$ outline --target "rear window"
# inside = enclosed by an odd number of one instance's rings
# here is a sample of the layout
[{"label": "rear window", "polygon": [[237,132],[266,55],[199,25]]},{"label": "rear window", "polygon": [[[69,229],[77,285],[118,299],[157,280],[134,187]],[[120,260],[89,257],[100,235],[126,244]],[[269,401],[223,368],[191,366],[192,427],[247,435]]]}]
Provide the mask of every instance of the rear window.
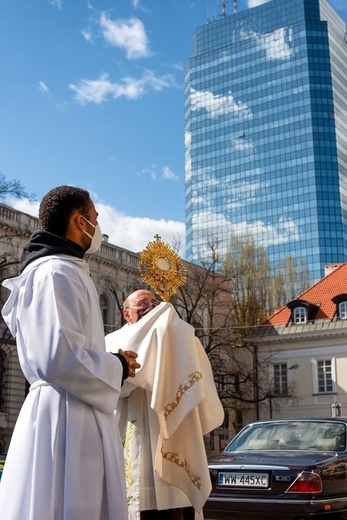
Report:
[{"label": "rear window", "polygon": [[346,428],[345,424],[336,422],[312,421],[290,421],[286,422],[258,423],[247,426],[227,447],[225,451],[230,452],[234,451],[255,450],[307,450],[330,451],[345,451],[346,447]]}]

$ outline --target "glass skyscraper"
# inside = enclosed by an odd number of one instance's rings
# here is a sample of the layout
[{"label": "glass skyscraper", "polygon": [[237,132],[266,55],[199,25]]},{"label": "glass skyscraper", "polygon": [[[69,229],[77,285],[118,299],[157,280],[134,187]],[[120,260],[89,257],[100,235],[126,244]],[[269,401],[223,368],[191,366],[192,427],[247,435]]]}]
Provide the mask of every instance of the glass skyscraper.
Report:
[{"label": "glass skyscraper", "polygon": [[197,29],[194,42],[194,55],[187,66],[185,80],[186,216],[186,257],[188,261],[199,262],[210,253],[212,244],[221,255],[226,252],[233,237],[251,236],[259,246],[264,246],[274,266],[291,255],[297,262],[306,261],[313,281],[322,278],[325,264],[347,261],[347,54],[346,25],[326,0],[273,0],[265,4],[213,21]]}]

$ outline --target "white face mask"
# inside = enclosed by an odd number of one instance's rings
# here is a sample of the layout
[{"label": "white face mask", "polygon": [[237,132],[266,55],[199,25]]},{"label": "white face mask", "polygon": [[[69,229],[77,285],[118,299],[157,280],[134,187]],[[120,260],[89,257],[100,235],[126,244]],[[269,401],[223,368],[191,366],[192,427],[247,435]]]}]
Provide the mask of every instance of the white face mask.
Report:
[{"label": "white face mask", "polygon": [[98,223],[96,225],[92,224],[89,220],[82,216],[95,230],[93,237],[90,233],[82,229],[83,233],[84,233],[91,239],[91,243],[89,247],[86,251],[86,253],[91,254],[96,252],[100,249],[102,242],[102,235],[100,227]]}]

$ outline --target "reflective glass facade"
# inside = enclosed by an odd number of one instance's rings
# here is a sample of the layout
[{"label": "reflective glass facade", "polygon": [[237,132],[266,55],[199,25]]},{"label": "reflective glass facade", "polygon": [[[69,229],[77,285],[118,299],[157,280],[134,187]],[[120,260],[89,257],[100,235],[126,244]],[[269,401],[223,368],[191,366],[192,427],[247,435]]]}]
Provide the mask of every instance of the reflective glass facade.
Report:
[{"label": "reflective glass facade", "polygon": [[225,252],[233,235],[254,237],[258,245],[266,247],[270,259],[274,265],[291,255],[299,262],[304,258],[310,270],[313,281],[322,278],[325,264],[347,261],[346,193],[347,165],[347,50],[345,23],[325,0],[272,0],[264,5],[228,16],[198,28],[195,35],[194,54],[186,69],[185,90],[186,196],[187,260],[197,262],[210,253],[209,244],[217,245],[220,253]]}]

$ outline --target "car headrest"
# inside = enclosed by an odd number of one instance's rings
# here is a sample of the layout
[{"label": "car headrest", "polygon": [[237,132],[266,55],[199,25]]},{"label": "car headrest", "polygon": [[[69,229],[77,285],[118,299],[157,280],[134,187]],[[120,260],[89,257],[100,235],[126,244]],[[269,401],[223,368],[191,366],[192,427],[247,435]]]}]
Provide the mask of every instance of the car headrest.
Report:
[{"label": "car headrest", "polygon": [[331,438],[322,438],[317,441],[317,448],[323,450],[332,451],[336,450],[340,448],[340,442],[338,437],[335,437]]}]

